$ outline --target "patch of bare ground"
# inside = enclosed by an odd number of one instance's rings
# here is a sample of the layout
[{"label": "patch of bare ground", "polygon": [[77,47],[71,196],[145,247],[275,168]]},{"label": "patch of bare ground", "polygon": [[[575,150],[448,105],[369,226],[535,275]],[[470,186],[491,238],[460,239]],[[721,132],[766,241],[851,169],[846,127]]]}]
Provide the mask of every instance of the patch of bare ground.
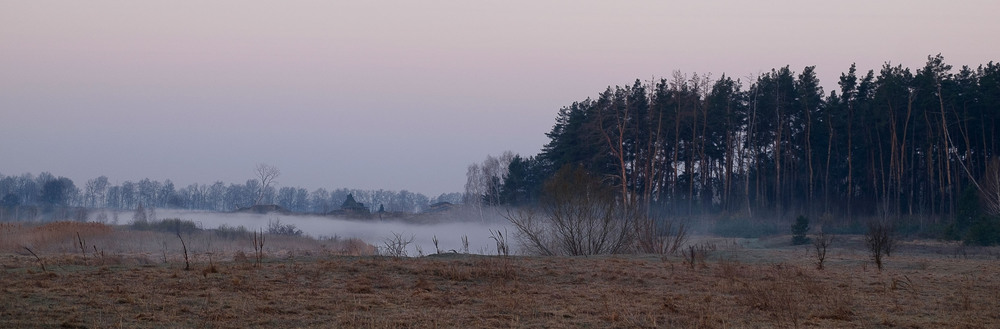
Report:
[{"label": "patch of bare ground", "polygon": [[4,248],[0,257],[0,327],[152,328],[171,327],[347,327],[370,328],[409,327],[531,327],[708,328],[811,327],[817,328],[902,327],[1000,328],[1000,264],[989,250],[970,258],[927,252],[907,253],[906,243],[886,261],[886,269],[879,273],[861,249],[832,248],[825,270],[816,270],[808,249],[796,247],[754,248],[761,241],[704,239],[693,268],[682,256],[510,257],[445,254],[416,258],[345,256],[317,246],[314,251],[269,252],[259,268],[235,251],[210,262],[206,257],[196,258],[189,272],[175,256],[166,256],[166,261],[102,263],[78,252],[53,250],[37,255],[47,264],[44,272],[35,257]]}]

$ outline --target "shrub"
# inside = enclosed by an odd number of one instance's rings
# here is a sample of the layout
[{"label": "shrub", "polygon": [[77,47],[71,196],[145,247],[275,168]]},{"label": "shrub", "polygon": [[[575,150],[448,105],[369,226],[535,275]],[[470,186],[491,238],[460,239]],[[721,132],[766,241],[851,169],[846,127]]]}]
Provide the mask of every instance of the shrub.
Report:
[{"label": "shrub", "polygon": [[816,260],[817,269],[820,270],[824,269],[824,264],[827,254],[828,249],[831,245],[834,239],[834,235],[822,232],[813,239],[813,244],[815,248],[817,261]]},{"label": "shrub", "polygon": [[176,218],[171,219],[166,219],[152,223],[156,231],[172,232],[190,234],[201,230],[196,223],[190,220],[184,220]]},{"label": "shrub", "polygon": [[888,220],[873,220],[868,223],[868,230],[865,236],[865,242],[873,260],[876,264],[879,271],[883,270],[883,261],[882,263],[883,254],[888,257],[894,248],[895,240],[893,230],[893,226]]},{"label": "shrub", "polygon": [[1000,218],[989,216],[983,216],[970,227],[964,240],[964,244],[986,246],[1000,244]]},{"label": "shrub", "polygon": [[716,244],[702,243],[700,244],[696,244],[688,245],[685,250],[681,250],[682,255],[684,256],[685,262],[692,270],[695,269],[697,262],[701,261],[703,268],[705,265],[705,261],[708,257],[709,253],[716,250]]},{"label": "shrub", "polygon": [[227,225],[228,224],[223,224],[214,230],[216,235],[220,237],[232,240],[240,238],[249,237],[251,233],[246,227],[241,225],[236,227]]},{"label": "shrub", "polygon": [[614,188],[603,183],[601,177],[593,175],[580,166],[567,165],[555,173],[552,178],[545,182],[537,213],[533,208],[519,209],[515,212],[510,212],[505,216],[517,229],[521,241],[529,252],[545,255],[578,255],[617,254],[631,251],[636,233],[635,226],[640,209],[619,199]]},{"label": "shrub", "polygon": [[809,239],[806,235],[809,229],[809,220],[805,215],[801,215],[796,218],[795,224],[791,225],[791,229],[793,234],[792,245],[802,245],[808,243]]},{"label": "shrub", "polygon": [[382,253],[386,256],[390,256],[396,258],[407,257],[407,246],[413,242],[415,236],[412,236],[408,239],[404,238],[402,234],[392,232],[393,236],[394,237],[386,238],[384,242],[385,248]]},{"label": "shrub", "polygon": [[267,233],[275,235],[295,236],[299,236],[303,235],[303,231],[297,229],[294,224],[281,224],[279,219],[275,219],[274,221],[269,221],[268,229]]},{"label": "shrub", "polygon": [[134,230],[151,231],[174,233],[179,233],[190,234],[195,232],[202,231],[198,224],[190,220],[186,220],[175,218],[171,219],[166,219],[159,221],[149,221],[145,220],[139,221],[133,221],[130,228]]},{"label": "shrub", "polygon": [[979,191],[973,186],[968,186],[962,193],[959,198],[954,218],[951,229],[952,236],[957,240],[968,229],[977,222],[977,221],[983,214]]},{"label": "shrub", "polygon": [[676,229],[674,226],[675,222],[664,218],[659,218],[652,215],[643,215],[639,214],[636,226],[636,234],[638,250],[645,253],[664,254],[673,254],[680,250],[686,242],[688,238],[688,228],[681,222],[677,222]]}]

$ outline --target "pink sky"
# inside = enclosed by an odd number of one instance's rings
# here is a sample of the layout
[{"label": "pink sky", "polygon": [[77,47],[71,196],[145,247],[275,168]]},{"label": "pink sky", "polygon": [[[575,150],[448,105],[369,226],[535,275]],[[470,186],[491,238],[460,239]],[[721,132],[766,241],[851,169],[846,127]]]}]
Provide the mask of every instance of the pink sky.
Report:
[{"label": "pink sky", "polygon": [[538,152],[559,108],[595,95],[608,86],[629,84],[637,78],[668,77],[676,70],[742,78],[788,64],[795,72],[814,64],[827,92],[836,85],[836,78],[855,61],[860,70],[877,69],[887,60],[913,68],[922,67],[928,55],[942,53],[955,68],[1000,60],[998,5],[996,1],[783,1],[214,1],[210,2],[146,1],[9,1],[0,3],[0,174],[11,175],[47,171],[74,179],[78,186],[102,174],[115,181],[170,178],[177,184],[246,181],[257,162],[268,162],[283,170],[280,186],[406,189],[431,195],[462,190],[466,165],[508,149],[528,156]]}]

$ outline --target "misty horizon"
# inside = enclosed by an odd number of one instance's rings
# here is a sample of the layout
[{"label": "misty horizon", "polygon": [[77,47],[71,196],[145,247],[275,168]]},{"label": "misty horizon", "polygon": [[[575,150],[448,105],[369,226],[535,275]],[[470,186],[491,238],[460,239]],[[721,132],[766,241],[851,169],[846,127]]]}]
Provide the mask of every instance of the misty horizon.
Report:
[{"label": "misty horizon", "polygon": [[[177,219],[194,222],[200,229],[217,229],[224,224],[230,228],[245,227],[248,231],[267,230],[271,222],[278,222],[282,225],[293,225],[305,235],[315,239],[337,239],[341,240],[355,238],[381,248],[387,240],[394,238],[394,234],[399,234],[405,239],[414,239],[407,249],[408,255],[417,257],[419,249],[425,256],[436,253],[433,239],[438,239],[438,246],[442,252],[464,252],[462,237],[468,238],[468,252],[482,254],[495,253],[495,243],[490,238],[490,231],[514,231],[509,224],[492,216],[487,221],[471,220],[465,221],[445,220],[428,223],[415,223],[397,219],[389,220],[362,220],[303,214],[294,215],[239,213],[221,213],[217,212],[167,209],[156,209],[156,220]],[[118,211],[119,224],[131,224],[133,211]]]}]

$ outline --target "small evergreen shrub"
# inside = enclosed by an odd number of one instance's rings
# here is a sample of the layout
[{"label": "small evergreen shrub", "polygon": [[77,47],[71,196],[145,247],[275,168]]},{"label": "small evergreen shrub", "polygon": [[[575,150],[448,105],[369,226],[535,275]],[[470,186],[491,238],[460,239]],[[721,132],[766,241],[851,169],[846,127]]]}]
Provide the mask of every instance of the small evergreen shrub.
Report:
[{"label": "small evergreen shrub", "polygon": [[792,244],[795,245],[801,245],[809,243],[809,239],[806,235],[809,229],[809,220],[805,215],[801,215],[796,218],[795,224],[791,225],[792,235],[793,233]]},{"label": "small evergreen shrub", "polygon": [[1000,244],[1000,218],[993,216],[982,216],[971,225],[965,238],[963,243],[970,245],[988,246]]}]

